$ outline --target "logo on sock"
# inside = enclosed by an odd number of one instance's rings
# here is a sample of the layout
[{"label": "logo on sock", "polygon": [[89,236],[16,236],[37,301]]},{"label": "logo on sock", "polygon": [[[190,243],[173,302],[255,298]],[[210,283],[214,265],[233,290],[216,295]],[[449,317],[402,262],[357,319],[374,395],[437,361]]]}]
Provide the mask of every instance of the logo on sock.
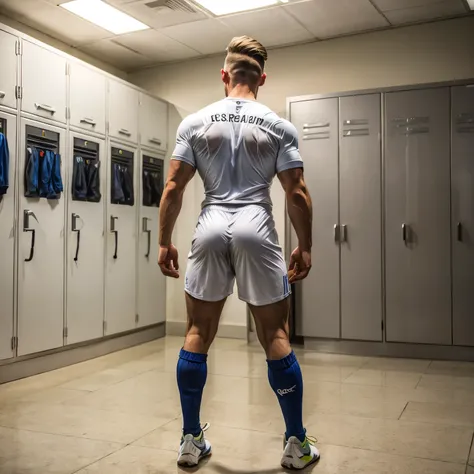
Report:
[{"label": "logo on sock", "polygon": [[280,396],[284,396],[290,393],[294,393],[296,388],[296,385],[293,386],[293,387],[286,389],[278,389],[277,392]]}]

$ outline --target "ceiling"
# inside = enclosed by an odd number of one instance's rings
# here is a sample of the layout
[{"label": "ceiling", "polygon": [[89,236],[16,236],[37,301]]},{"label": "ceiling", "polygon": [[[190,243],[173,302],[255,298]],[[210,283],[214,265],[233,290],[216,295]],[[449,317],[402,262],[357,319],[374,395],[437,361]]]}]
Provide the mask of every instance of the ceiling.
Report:
[{"label": "ceiling", "polygon": [[[129,72],[145,67],[173,61],[180,61],[224,52],[226,45],[233,36],[246,34],[254,37],[270,48],[326,39],[361,32],[466,15],[470,13],[466,0],[292,0],[279,6],[216,18],[189,0],[106,0],[107,2],[150,26],[148,30],[117,36],[80,18],[57,5],[68,0],[0,0],[0,13],[49,35],[94,57]],[[186,6],[191,6],[195,13],[184,11]],[[182,4],[183,9],[175,9],[177,4]]]}]

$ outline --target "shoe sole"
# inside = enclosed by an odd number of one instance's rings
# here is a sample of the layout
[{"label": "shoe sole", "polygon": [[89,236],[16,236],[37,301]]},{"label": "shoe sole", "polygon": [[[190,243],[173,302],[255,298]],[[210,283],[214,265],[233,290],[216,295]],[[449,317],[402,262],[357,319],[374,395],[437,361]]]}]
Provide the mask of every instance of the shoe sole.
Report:
[{"label": "shoe sole", "polygon": [[190,468],[195,467],[200,463],[200,461],[212,455],[212,449],[207,452],[202,454],[199,458],[197,462],[194,461],[190,455],[183,455],[180,460],[177,461],[178,466],[182,467],[186,467]]},{"label": "shoe sole", "polygon": [[306,466],[300,467],[294,466],[293,462],[288,457],[288,464],[282,461],[281,466],[286,469],[293,470],[302,470],[312,465],[318,463],[321,457],[322,456],[316,456],[312,461],[305,465]]}]

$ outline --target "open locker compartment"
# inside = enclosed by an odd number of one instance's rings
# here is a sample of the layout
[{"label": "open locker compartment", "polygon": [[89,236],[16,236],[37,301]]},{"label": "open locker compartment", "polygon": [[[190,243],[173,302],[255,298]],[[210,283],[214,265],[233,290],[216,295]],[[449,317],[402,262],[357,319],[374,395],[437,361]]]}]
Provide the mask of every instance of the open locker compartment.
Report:
[{"label": "open locker compartment", "polygon": [[[16,150],[16,117],[0,111],[0,133],[3,134],[8,145],[8,174],[8,182],[9,186],[4,195],[0,196],[0,259],[2,271],[0,273],[0,299],[1,303],[0,320],[0,360],[8,359],[14,356],[15,346],[16,340],[12,339],[14,335],[14,273],[15,229],[15,171],[17,155]],[[7,172],[4,168],[3,172]]]},{"label": "open locker compartment", "polygon": [[[109,145],[109,164],[108,169],[109,177],[106,190],[107,200],[106,229],[107,227],[106,250],[106,308],[105,335],[115,334],[131,330],[136,327],[136,267],[137,231],[137,203],[136,194],[137,184],[138,152],[135,147],[112,141]],[[127,167],[132,180],[132,187],[122,194],[129,194],[127,200],[118,199],[118,195],[114,194],[119,184],[123,182],[113,173],[117,171],[117,166]]]},{"label": "open locker compartment", "polygon": [[66,305],[67,333],[67,344],[74,344],[102,337],[104,325],[104,290],[105,264],[104,260],[105,238],[105,200],[102,195],[106,186],[105,145],[104,140],[74,132],[70,132],[69,149],[67,160],[72,171],[69,175],[67,249],[67,301]]},{"label": "open locker compartment", "polygon": [[65,201],[62,193],[58,194],[55,199],[48,199],[38,196],[26,197],[33,194],[30,185],[26,186],[26,178],[27,164],[31,164],[32,149],[54,153],[60,161],[60,177],[64,183],[66,161],[62,160],[65,155],[66,131],[60,128],[27,119],[22,119],[19,161],[20,194],[19,203],[19,226],[18,285],[18,355],[20,356],[56,348],[63,346],[64,324],[64,261]]},{"label": "open locker compartment", "polygon": [[164,322],[166,317],[166,285],[165,278],[157,265],[158,253],[159,205],[164,186],[164,161],[162,155],[141,151],[140,174],[141,178],[140,195],[139,228],[140,232],[138,246],[138,277],[137,281],[138,285],[137,292],[138,300],[137,327],[143,327]]}]

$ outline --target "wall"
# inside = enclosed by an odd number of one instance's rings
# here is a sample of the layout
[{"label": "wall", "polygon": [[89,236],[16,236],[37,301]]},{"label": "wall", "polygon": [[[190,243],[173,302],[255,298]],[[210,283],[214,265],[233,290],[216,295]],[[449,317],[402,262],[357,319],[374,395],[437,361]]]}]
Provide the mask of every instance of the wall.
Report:
[{"label": "wall", "polygon": [[[267,83],[260,93],[259,100],[284,116],[287,97],[309,94],[322,93],[474,78],[474,17],[458,19],[384,31],[285,48],[270,51],[267,72],[269,77]],[[219,71],[223,63],[223,55],[144,70],[129,76],[129,80],[167,100],[179,109],[171,126],[170,138],[174,139],[172,131],[176,129],[180,118],[222,98],[223,92]],[[181,246],[181,266],[185,264],[185,252],[189,246],[202,195],[201,185],[195,178],[193,188],[186,193],[186,201],[176,229],[177,239]],[[246,326],[246,308],[234,295],[227,303],[223,324],[238,326]],[[277,184],[272,191],[276,221],[281,243],[284,244],[284,197]],[[184,321],[181,280],[179,293],[168,292],[168,317],[174,321]],[[173,289],[176,282],[167,286]]]},{"label": "wall", "polygon": [[108,73],[118,77],[124,80],[127,80],[127,73],[109,64],[80,51],[56,39],[37,30],[3,15],[0,15],[0,23],[4,24],[36,39],[61,51],[88,63]]}]

